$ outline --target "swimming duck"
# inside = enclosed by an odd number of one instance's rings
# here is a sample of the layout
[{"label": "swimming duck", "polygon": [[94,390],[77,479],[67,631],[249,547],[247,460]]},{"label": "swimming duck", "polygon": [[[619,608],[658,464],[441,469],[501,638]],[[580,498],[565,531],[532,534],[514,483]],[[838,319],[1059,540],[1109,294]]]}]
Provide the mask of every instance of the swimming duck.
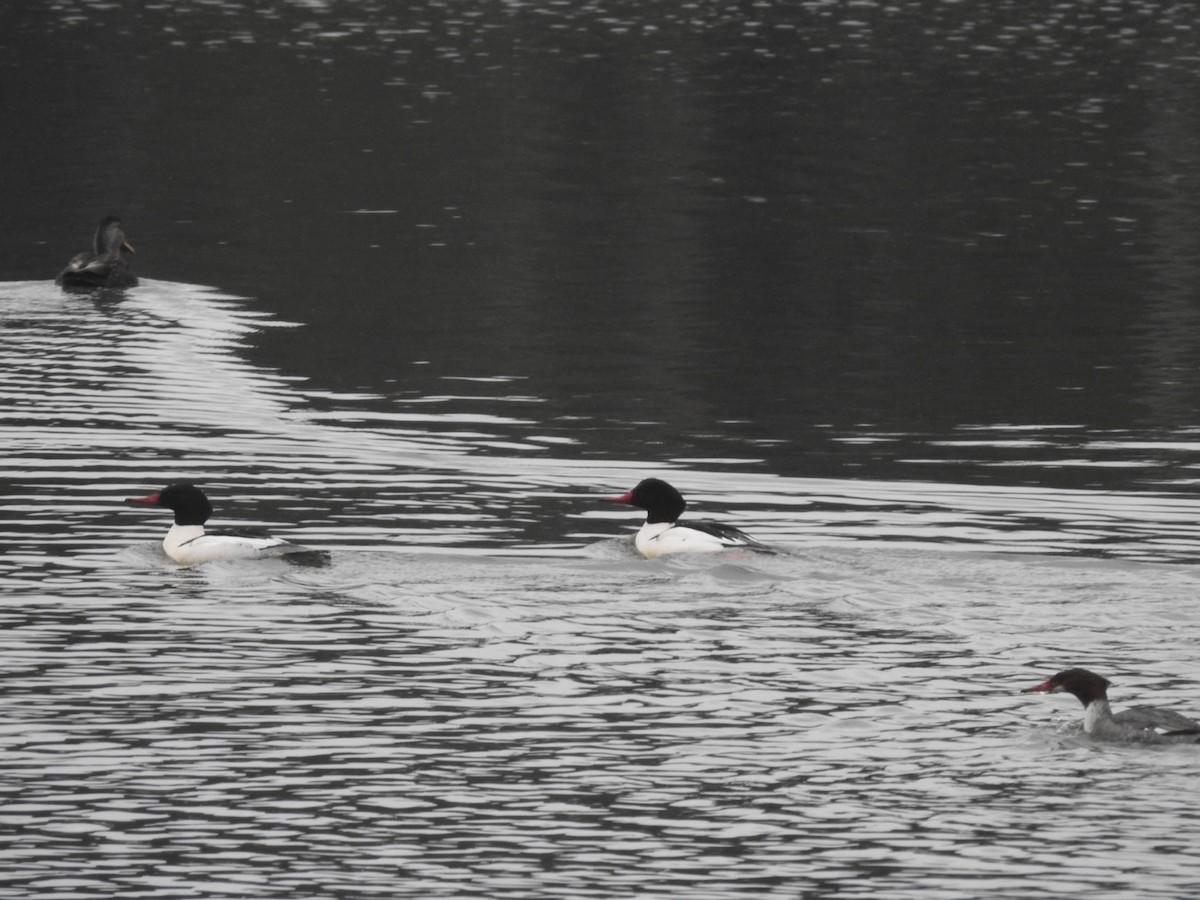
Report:
[{"label": "swimming duck", "polygon": [[649,558],[680,552],[712,552],[736,548],[772,552],[771,549],[733,526],[707,521],[689,521],[685,523],[678,521],[686,507],[686,502],[677,489],[661,479],[649,478],[641,481],[632,490],[621,496],[601,498],[606,501],[630,505],[647,511],[647,518],[635,537],[635,546],[642,555]]},{"label": "swimming duck", "polygon": [[1083,704],[1085,711],[1083,731],[1097,739],[1146,743],[1200,743],[1200,723],[1173,710],[1144,707],[1135,707],[1113,714],[1107,696],[1108,680],[1086,669],[1074,668],[1059,672],[1038,685],[1023,689],[1021,693],[1072,693]]},{"label": "swimming duck", "polygon": [[185,566],[221,560],[291,557],[297,562],[309,561],[319,565],[324,561],[325,554],[282,539],[259,534],[207,532],[204,526],[214,510],[202,489],[188,483],[172,483],[160,491],[144,497],[126,499],[127,504],[167,508],[174,513],[174,523],[163,541],[163,550],[176,562]]},{"label": "swimming duck", "polygon": [[120,219],[109,215],[101,221],[93,239],[93,250],[75,255],[54,281],[64,287],[83,287],[87,288],[104,287],[122,288],[137,286],[138,280],[120,254],[123,249],[134,253],[134,248],[128,243],[123,232]]}]

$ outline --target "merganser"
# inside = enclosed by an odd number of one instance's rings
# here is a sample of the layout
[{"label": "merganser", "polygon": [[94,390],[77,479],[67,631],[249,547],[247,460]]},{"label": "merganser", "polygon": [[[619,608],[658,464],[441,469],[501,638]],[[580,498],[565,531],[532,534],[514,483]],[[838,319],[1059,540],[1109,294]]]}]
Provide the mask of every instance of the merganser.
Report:
[{"label": "merganser", "polygon": [[155,493],[144,497],[127,499],[125,503],[168,508],[174,512],[174,524],[169,530],[162,545],[168,556],[181,565],[189,566],[212,561],[289,556],[297,554],[318,555],[317,551],[277,538],[241,533],[206,533],[204,524],[212,514],[211,504],[202,490],[189,483],[174,483]]},{"label": "merganser", "polygon": [[135,252],[133,247],[127,242],[119,218],[112,216],[102,219],[93,238],[93,249],[75,256],[56,278],[55,283],[67,287],[95,288],[100,287],[124,288],[136,286],[139,282],[121,255],[121,250]]},{"label": "merganser", "polygon": [[1200,743],[1200,723],[1174,711],[1143,707],[1134,707],[1114,715],[1111,711],[1106,691],[1110,681],[1086,669],[1072,668],[1057,673],[1042,683],[1022,690],[1022,693],[1039,692],[1053,693],[1068,692],[1077,697],[1085,707],[1084,732],[1099,739],[1117,741],[1134,741],[1144,743]]},{"label": "merganser", "polygon": [[623,503],[647,510],[647,518],[635,537],[635,547],[647,558],[655,558],[662,555],[680,552],[713,552],[734,548],[742,548],[771,553],[771,548],[757,541],[735,527],[707,521],[681,523],[677,520],[686,508],[686,502],[675,488],[661,479],[649,478],[640,482],[632,491],[620,496],[601,498],[607,502]]}]

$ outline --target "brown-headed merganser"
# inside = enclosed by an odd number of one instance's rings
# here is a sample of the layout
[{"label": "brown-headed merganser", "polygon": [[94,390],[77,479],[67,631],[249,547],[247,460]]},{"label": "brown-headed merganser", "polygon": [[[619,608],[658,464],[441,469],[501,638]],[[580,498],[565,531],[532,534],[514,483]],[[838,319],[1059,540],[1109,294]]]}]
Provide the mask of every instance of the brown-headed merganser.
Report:
[{"label": "brown-headed merganser", "polygon": [[1112,713],[1107,696],[1108,680],[1086,669],[1072,668],[1057,673],[1042,683],[1022,690],[1022,693],[1041,692],[1049,693],[1066,692],[1075,695],[1085,707],[1084,731],[1091,736],[1105,740],[1150,743],[1200,743],[1200,723],[1175,711],[1144,707],[1134,707],[1116,714]]},{"label": "brown-headed merganser", "polygon": [[772,552],[770,548],[734,527],[712,522],[700,521],[678,522],[686,507],[686,502],[679,491],[661,479],[647,478],[623,496],[601,498],[607,502],[627,504],[647,511],[647,518],[635,537],[635,547],[647,558],[682,552],[712,552],[736,548],[767,552]]}]

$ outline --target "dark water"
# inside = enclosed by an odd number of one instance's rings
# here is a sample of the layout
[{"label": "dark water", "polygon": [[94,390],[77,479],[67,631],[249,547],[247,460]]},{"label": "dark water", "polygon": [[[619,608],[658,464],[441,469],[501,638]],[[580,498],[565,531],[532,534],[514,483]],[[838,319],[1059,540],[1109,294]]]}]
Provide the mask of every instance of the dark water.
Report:
[{"label": "dark water", "polygon": [[[1074,700],[1015,693],[1065,665],[1089,665],[1114,679],[1114,705],[1161,702],[1200,714],[1194,649],[1200,420],[1200,43],[1193,9],[1167,3],[329,3],[15,4],[0,10],[4,254],[0,254],[0,611],[4,689],[0,701],[0,897],[529,896],[1188,896],[1200,887],[1190,792],[1195,753],[1099,746],[1077,736]],[[157,549],[166,522],[119,504],[180,477],[205,483],[223,520],[264,526],[332,552],[326,569],[228,563],[178,570]],[[635,517],[594,502],[652,473],[671,479],[701,512],[744,526],[785,551],[773,557],[642,562],[630,550]],[[123,216],[143,285],[124,294],[66,295],[49,282],[106,213]]]},{"label": "dark water", "polygon": [[[70,4],[9,14],[5,96],[14,129],[4,148],[13,224],[0,278],[35,279],[56,271],[105,210],[125,215],[141,272],[164,280],[216,285],[307,327],[262,338],[257,360],[330,389],[384,392],[384,401],[438,391],[446,377],[513,377],[540,403],[538,418],[591,452],[656,462],[675,456],[754,454],[774,473],[843,476],[849,464],[875,475],[943,479],[944,472],[908,462],[904,439],[847,448],[848,435],[950,435],[965,427],[1039,426],[1070,447],[1077,429],[1190,440],[1196,421],[1197,248],[1197,37],[1186,5],[994,4],[651,4],[280,4],[270,8],[197,2],[145,9]],[[999,480],[1109,487],[1114,475],[1050,465],[1051,471],[1002,472]]]}]

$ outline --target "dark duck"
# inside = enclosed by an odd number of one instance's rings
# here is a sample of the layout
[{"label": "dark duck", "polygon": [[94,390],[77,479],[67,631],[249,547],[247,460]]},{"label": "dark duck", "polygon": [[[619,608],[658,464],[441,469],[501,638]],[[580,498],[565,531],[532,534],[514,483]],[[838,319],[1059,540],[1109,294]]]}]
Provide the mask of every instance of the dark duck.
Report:
[{"label": "dark duck", "polygon": [[138,280],[121,255],[123,249],[134,253],[134,249],[126,240],[119,217],[108,216],[101,221],[94,236],[92,250],[76,255],[56,278],[55,283],[67,288],[121,288],[137,286]]}]

